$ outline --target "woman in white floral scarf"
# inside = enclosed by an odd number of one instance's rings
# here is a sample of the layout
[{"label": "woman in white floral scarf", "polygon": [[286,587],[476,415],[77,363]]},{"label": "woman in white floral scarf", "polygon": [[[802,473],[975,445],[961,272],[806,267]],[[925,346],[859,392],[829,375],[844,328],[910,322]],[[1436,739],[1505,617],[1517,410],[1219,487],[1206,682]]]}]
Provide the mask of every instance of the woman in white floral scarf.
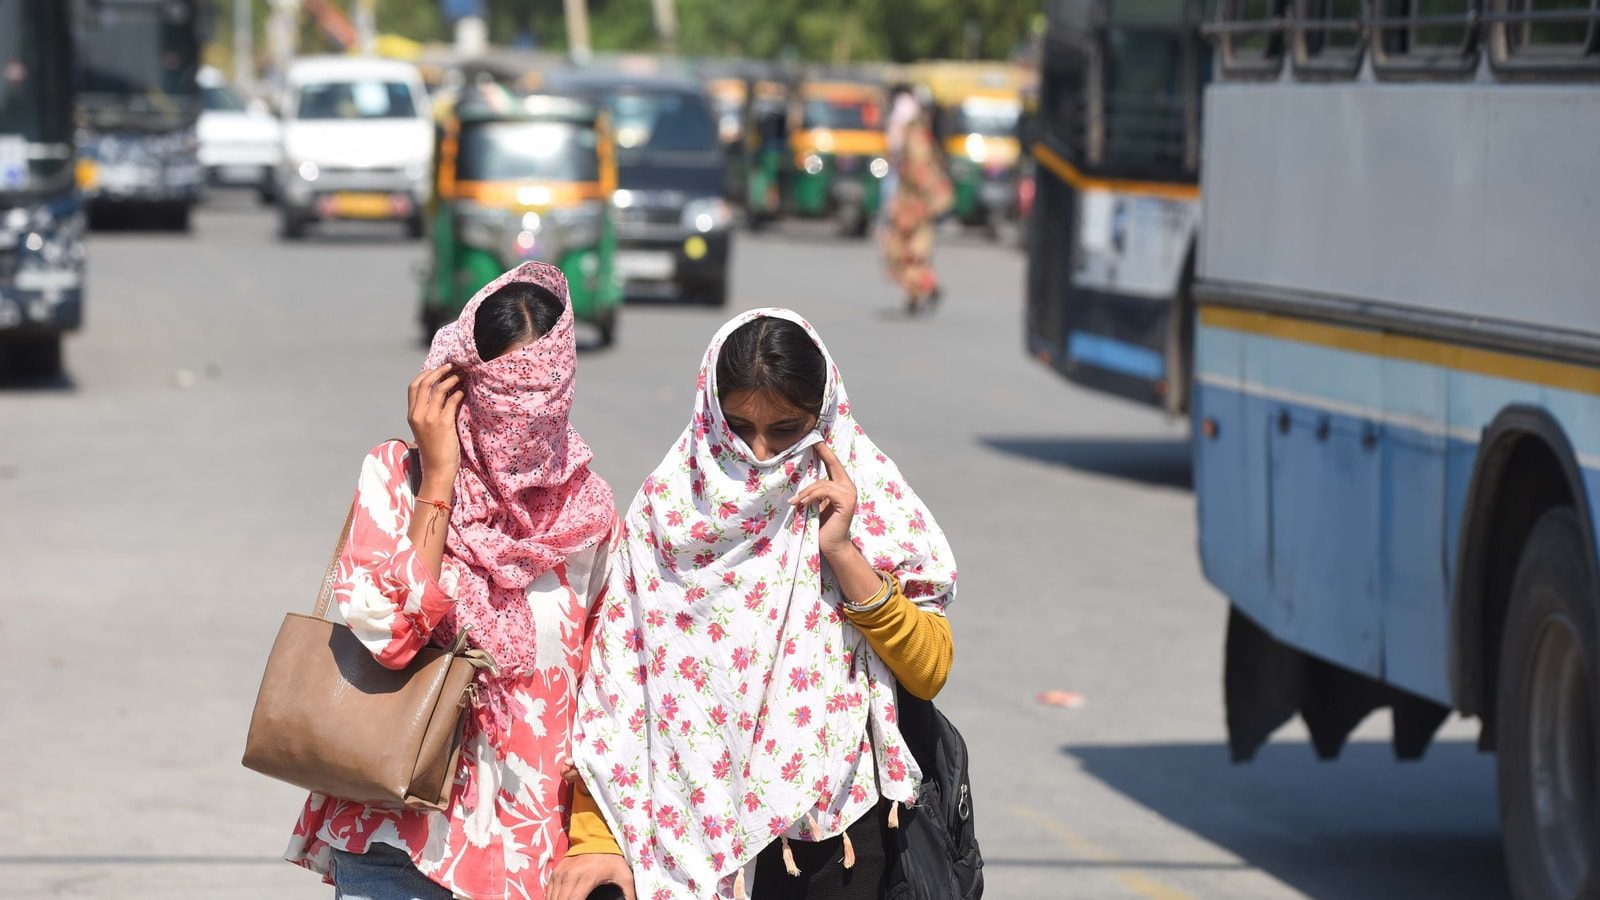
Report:
[{"label": "woman in white floral scarf", "polygon": [[551,889],[552,900],[581,900],[595,884],[616,881],[650,900],[745,896],[745,866],[755,861],[754,894],[760,898],[875,898],[898,848],[898,804],[911,800],[921,775],[896,726],[896,684],[926,699],[940,691],[952,660],[952,642],[944,610],[954,594],[957,569],[941,530],[894,465],[857,425],[837,369],[814,330],[790,310],[768,309],[742,314],[720,329],[704,356],[693,419],[635,498],[628,512],[580,694],[572,751],[585,786],[575,797],[569,866]]}]

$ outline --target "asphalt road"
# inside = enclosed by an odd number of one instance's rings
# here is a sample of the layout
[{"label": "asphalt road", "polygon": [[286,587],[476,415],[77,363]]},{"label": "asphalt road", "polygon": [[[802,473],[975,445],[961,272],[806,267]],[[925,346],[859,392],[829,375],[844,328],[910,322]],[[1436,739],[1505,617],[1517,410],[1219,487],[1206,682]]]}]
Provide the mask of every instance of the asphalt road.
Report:
[{"label": "asphalt road", "polygon": [[[311,875],[278,861],[302,795],[243,769],[238,762],[262,663],[284,611],[307,609],[365,449],[404,430],[403,390],[420,363],[413,274],[423,248],[386,231],[353,229],[298,245],[278,242],[271,218],[239,197],[203,210],[193,236],[129,232],[93,235],[87,329],[69,344],[70,378],[45,387],[0,386],[0,814],[0,897],[330,897]],[[934,319],[901,318],[872,247],[804,229],[737,239],[732,306],[791,305],[815,322],[845,373],[860,421],[896,460],[947,530],[964,575],[953,615],[958,661],[940,704],[965,732],[974,754],[975,801],[990,898],[1487,898],[1504,896],[1491,760],[1473,751],[1471,723],[1453,723],[1423,763],[1394,763],[1383,717],[1367,722],[1340,763],[1317,763],[1300,728],[1291,726],[1248,767],[1228,764],[1219,681],[1225,602],[1199,574],[1185,428],[1152,412],[1071,387],[1023,356],[1020,333],[1023,257],[975,238],[951,238],[938,251],[948,299]],[[582,355],[575,418],[620,497],[629,497],[687,419],[697,359],[727,311],[664,304],[627,307],[616,348]],[[1051,689],[1081,693],[1081,709],[1042,706],[1035,696]]]}]

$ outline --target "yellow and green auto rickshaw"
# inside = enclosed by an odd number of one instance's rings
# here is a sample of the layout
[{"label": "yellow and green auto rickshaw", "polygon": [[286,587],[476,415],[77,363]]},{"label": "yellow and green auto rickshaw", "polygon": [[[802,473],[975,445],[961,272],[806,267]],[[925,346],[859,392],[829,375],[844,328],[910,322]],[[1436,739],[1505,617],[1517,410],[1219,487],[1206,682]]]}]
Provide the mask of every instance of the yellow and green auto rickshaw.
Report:
[{"label": "yellow and green auto rickshaw", "polygon": [[929,88],[936,110],[935,129],[941,139],[954,192],[952,215],[964,225],[985,228],[996,235],[1002,223],[1014,220],[1021,149],[1017,133],[1025,74],[1020,68],[1004,64],[960,63],[934,63],[922,67],[918,79]]},{"label": "yellow and green auto rickshaw", "polygon": [[605,115],[592,104],[568,97],[538,94],[520,95],[497,84],[470,87],[439,130],[432,208],[429,215],[432,261],[423,285],[422,322],[429,333],[454,318],[476,292],[507,269],[530,259],[560,265],[568,280],[575,318],[597,326],[603,346],[613,343],[623,294],[614,267],[616,239],[610,216],[610,200],[616,185],[615,154]]},{"label": "yellow and green auto rickshaw", "polygon": [[805,82],[790,98],[789,126],[790,158],[785,195],[785,212],[800,217],[836,219],[842,235],[865,236],[881,202],[881,182],[889,172],[887,139],[882,125],[886,100],[882,86],[858,81],[817,79]]},{"label": "yellow and green auto rickshaw", "polygon": [[740,166],[742,189],[739,193],[745,207],[747,224],[758,230],[781,213],[784,182],[790,160],[788,136],[788,86],[780,80],[756,80],[750,82],[743,117],[743,139]]}]

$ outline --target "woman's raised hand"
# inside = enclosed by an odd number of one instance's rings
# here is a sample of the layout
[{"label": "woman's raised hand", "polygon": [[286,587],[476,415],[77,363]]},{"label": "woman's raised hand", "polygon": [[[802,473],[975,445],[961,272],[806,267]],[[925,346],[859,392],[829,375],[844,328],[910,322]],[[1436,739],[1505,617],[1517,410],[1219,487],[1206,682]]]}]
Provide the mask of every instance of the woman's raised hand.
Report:
[{"label": "woman's raised hand", "polygon": [[430,477],[442,476],[452,479],[460,464],[460,443],[456,425],[458,412],[465,395],[460,387],[461,376],[454,373],[452,364],[446,363],[438,367],[423,371],[411,383],[408,389],[408,420],[421,456],[423,472]]},{"label": "woman's raised hand", "polygon": [[626,900],[635,900],[632,872],[623,856],[613,853],[593,853],[595,854],[568,855],[557,865],[546,893],[548,900],[586,900],[595,889],[608,884],[618,886]]},{"label": "woman's raised hand", "polygon": [[857,491],[844,466],[826,442],[819,442],[813,446],[825,466],[826,477],[813,483],[797,493],[789,502],[796,506],[814,506],[819,510],[820,522],[819,537],[822,553],[830,559],[854,549],[850,539],[850,528],[857,502]]}]

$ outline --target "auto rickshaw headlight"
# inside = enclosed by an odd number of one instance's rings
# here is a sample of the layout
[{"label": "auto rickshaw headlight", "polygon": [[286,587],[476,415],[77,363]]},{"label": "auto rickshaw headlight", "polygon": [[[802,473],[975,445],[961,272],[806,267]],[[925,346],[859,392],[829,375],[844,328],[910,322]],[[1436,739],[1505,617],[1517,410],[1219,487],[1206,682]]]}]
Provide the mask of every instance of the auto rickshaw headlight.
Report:
[{"label": "auto rickshaw headlight", "polygon": [[886,177],[889,172],[889,165],[887,160],[881,157],[878,157],[873,159],[869,165],[869,170],[874,177],[881,178]]},{"label": "auto rickshaw headlight", "polygon": [[806,174],[815,175],[821,172],[824,166],[823,160],[817,154],[808,154],[803,161],[803,167]]},{"label": "auto rickshaw headlight", "polygon": [[968,135],[965,141],[965,148],[967,156],[974,161],[981,164],[987,159],[988,149],[986,141],[982,134],[973,133]]}]

